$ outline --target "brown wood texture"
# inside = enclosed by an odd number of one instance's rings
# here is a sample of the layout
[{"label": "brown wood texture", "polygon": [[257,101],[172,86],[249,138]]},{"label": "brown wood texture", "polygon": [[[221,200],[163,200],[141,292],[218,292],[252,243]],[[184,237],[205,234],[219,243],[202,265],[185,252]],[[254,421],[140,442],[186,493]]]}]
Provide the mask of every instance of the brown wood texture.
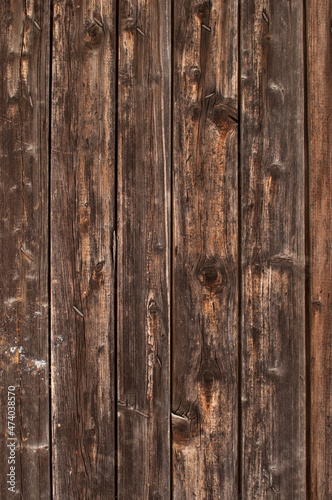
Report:
[{"label": "brown wood texture", "polygon": [[[114,499],[331,500],[332,496],[332,265],[331,257],[332,79],[332,0],[108,0],[0,0],[0,8],[0,428],[0,499]],[[10,438],[15,438],[15,488],[11,493],[9,479]]]},{"label": "brown wood texture", "polygon": [[238,3],[232,0],[204,2],[180,0],[174,8],[174,75],[173,184],[174,197],[173,214],[173,287],[172,382],[173,494],[176,499],[196,498],[233,499],[237,496],[238,383],[237,378],[238,300],[238,193],[237,176],[238,172],[237,25]]},{"label": "brown wood texture", "polygon": [[242,420],[241,448],[242,452],[242,498],[255,499],[271,498],[294,499],[306,498],[306,426],[305,393],[306,387],[305,352],[305,154],[303,2],[298,0],[276,2],[257,0],[249,0],[241,5],[240,46],[241,56],[240,90],[241,102],[240,140],[241,154],[241,198],[242,270],[241,308],[242,374],[241,410]]},{"label": "brown wood texture", "polygon": [[332,5],[331,1],[315,0],[307,3],[308,77],[308,93],[309,121],[308,125],[309,167],[309,271],[310,353],[310,379],[311,393],[309,394],[311,415],[310,452],[311,462],[310,473],[310,495],[315,500],[332,498],[332,334],[332,253],[331,248],[332,226],[332,58],[331,31]]},{"label": "brown wood texture", "polygon": [[115,38],[116,7],[114,1],[87,0],[65,1],[56,0],[54,4],[52,85],[51,232],[51,296],[52,312],[51,327],[53,466],[53,498],[89,498],[98,499],[113,498],[115,493],[115,400],[114,331],[114,272],[115,266],[114,241],[116,193],[115,188],[115,72],[116,65]]},{"label": "brown wood texture", "polygon": [[171,69],[171,16],[169,0],[152,0],[148,1],[124,0],[119,3],[118,130],[118,219],[117,324],[118,408],[118,498],[128,499],[145,498],[169,498],[170,494],[170,228],[169,222],[170,212],[171,144],[170,137],[171,115],[171,89],[170,85]]},{"label": "brown wood texture", "polygon": [[[49,2],[35,0],[26,4],[12,0],[0,2],[0,131],[0,155],[1,159],[0,180],[1,191],[0,206],[0,251],[1,259],[0,290],[1,408],[0,417],[1,435],[0,458],[1,465],[0,498],[18,498],[18,494],[8,490],[9,457],[8,438],[15,437],[15,491],[19,492],[20,498],[48,498],[50,479],[49,434],[48,319],[49,315],[48,284],[48,139],[49,32],[50,22]],[[15,404],[9,403],[11,409],[15,408],[15,420],[7,420],[8,386],[14,386]],[[8,431],[8,422],[14,423],[12,436]]]}]

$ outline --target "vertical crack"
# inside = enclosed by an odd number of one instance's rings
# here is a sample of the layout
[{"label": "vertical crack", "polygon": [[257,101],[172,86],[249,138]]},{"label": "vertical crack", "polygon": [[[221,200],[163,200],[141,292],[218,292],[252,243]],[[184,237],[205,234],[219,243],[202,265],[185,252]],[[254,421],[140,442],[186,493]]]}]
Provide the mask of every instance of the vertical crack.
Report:
[{"label": "vertical crack", "polygon": [[309,500],[311,497],[311,384],[310,369],[311,347],[310,300],[311,295],[310,272],[310,181],[309,177],[310,173],[309,166],[309,106],[308,83],[308,49],[306,0],[303,0],[303,69],[304,91],[304,157],[305,163],[304,180],[305,188],[304,199],[305,241],[305,371],[306,377],[305,384],[306,416],[306,495]]},{"label": "vertical crack", "polygon": [[174,124],[174,1],[170,0],[171,4],[171,32],[170,36],[171,44],[171,59],[170,63],[171,69],[171,87],[170,92],[171,106],[170,127],[171,125],[170,136],[171,149],[170,156],[170,167],[171,171],[170,186],[170,265],[170,339],[169,343],[170,357],[169,377],[170,391],[170,408],[169,412],[170,432],[170,498],[172,500],[174,495],[173,490],[173,447],[172,424],[171,420],[172,410],[173,388],[173,318],[174,275],[174,262],[173,258],[174,254],[174,178],[173,170],[174,164],[174,134],[173,130]]},{"label": "vertical crack", "polygon": [[[118,232],[118,153],[118,130],[119,108],[119,23],[119,0],[115,0],[115,35],[116,39],[115,44],[115,126],[115,132],[114,134],[115,140],[114,159],[115,163],[114,186],[114,221],[115,231],[113,234],[113,249],[117,242]],[[117,311],[118,281],[117,277],[118,267],[118,253],[116,250],[114,257],[114,302],[113,306],[114,310],[114,387],[114,442],[115,446],[114,455],[114,487],[115,499],[118,498],[118,419],[117,407],[118,397],[118,388],[117,384],[118,378],[118,362],[117,358],[118,336],[118,318]]]},{"label": "vertical crack", "polygon": [[52,426],[52,380],[51,376],[52,356],[52,345],[51,312],[51,260],[51,172],[52,134],[52,68],[53,40],[53,15],[54,11],[53,0],[50,0],[49,7],[49,78],[48,82],[49,86],[48,119],[48,296],[49,306],[48,317],[49,343],[48,347],[49,351],[49,442],[50,464],[50,498],[53,499],[53,476],[52,472],[53,466]]},{"label": "vertical crack", "polygon": [[238,478],[238,498],[242,499],[242,412],[242,323],[241,319],[242,311],[242,267],[241,263],[242,259],[242,240],[241,211],[242,205],[241,201],[242,195],[242,188],[241,184],[242,180],[241,169],[241,120],[242,116],[241,101],[241,0],[238,0],[238,37],[237,41],[238,45],[238,61],[237,65],[238,77],[238,354],[238,427],[238,445],[237,449],[238,457],[238,465],[237,470]]}]

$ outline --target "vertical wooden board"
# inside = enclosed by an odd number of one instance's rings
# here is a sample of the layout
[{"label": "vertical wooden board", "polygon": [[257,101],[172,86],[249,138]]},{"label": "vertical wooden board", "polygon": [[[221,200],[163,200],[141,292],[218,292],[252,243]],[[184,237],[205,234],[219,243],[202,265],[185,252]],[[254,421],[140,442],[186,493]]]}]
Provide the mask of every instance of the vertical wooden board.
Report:
[{"label": "vertical wooden board", "polygon": [[54,498],[113,498],[115,489],[114,376],[114,256],[112,252],[115,217],[115,54],[116,35],[115,30],[115,3],[96,0],[55,0],[53,30],[51,199],[51,269],[52,393],[53,471]]},{"label": "vertical wooden board", "polygon": [[242,295],[242,433],[241,441],[242,457],[242,498],[265,498],[296,499],[306,497],[305,461],[306,457],[305,427],[305,286],[304,135],[303,4],[302,0],[280,1],[249,0],[241,5],[240,49],[241,53],[240,75],[241,81],[241,141]]},{"label": "vertical wooden board", "polygon": [[[49,2],[34,0],[27,3],[12,0],[0,2],[0,130],[0,154],[1,158],[0,181],[1,192],[0,205],[0,255],[2,266],[0,276],[0,331],[1,413],[0,417],[1,439],[0,449],[1,465],[0,498],[37,498],[46,499],[50,497],[49,444],[48,337],[48,141],[49,32],[50,20]],[[10,467],[14,467],[14,484],[9,483]],[[8,386],[14,388],[9,402]]]},{"label": "vertical wooden board", "polygon": [[310,446],[311,450],[311,474],[310,483],[312,499],[332,498],[332,350],[332,259],[331,246],[332,224],[332,144],[331,140],[332,134],[332,56],[331,33],[332,3],[328,1],[315,0],[307,3],[308,77],[309,139],[309,177],[310,265],[310,303],[311,345],[310,369],[311,381],[311,422]]},{"label": "vertical wooden board", "polygon": [[237,174],[238,170],[237,29],[237,0],[213,0],[209,2],[182,0],[174,7],[174,106],[173,155],[174,222],[173,229],[173,330],[172,353],[172,409],[173,483],[175,499],[195,498],[234,499],[237,495],[237,429],[238,425],[237,348],[238,324],[238,219]]},{"label": "vertical wooden board", "polygon": [[170,367],[169,361],[170,337],[169,205],[170,191],[170,75],[170,2],[162,0],[137,1],[133,0],[124,0],[119,3],[118,158],[118,336],[118,497],[127,499],[146,498],[169,498],[170,492]]}]

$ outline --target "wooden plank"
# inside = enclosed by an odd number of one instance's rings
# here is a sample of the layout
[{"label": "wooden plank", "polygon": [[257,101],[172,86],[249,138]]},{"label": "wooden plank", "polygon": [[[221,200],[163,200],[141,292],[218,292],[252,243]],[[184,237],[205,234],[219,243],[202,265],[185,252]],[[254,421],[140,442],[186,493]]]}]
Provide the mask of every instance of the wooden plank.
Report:
[{"label": "wooden plank", "polygon": [[116,69],[115,42],[115,2],[96,0],[54,0],[52,103],[51,221],[52,375],[53,486],[54,498],[113,498],[115,490],[115,418],[114,395],[115,384],[114,349],[114,276],[113,233],[115,226],[115,73]]},{"label": "wooden plank", "polygon": [[119,3],[119,77],[118,97],[119,107],[118,130],[118,281],[118,354],[118,498],[170,498],[170,352],[170,272],[169,268],[170,148],[170,0],[124,0]]},{"label": "wooden plank", "polygon": [[237,178],[238,166],[237,83],[238,79],[237,58],[237,0],[213,0],[209,2],[182,0],[177,2],[174,11],[174,129],[173,133],[174,187],[173,317],[172,380],[173,483],[175,499],[197,498],[232,499],[237,498],[237,458],[238,396],[237,373],[238,301],[238,215]]},{"label": "wooden plank", "polygon": [[[0,155],[1,159],[0,180],[1,191],[0,206],[0,252],[2,266],[0,276],[0,333],[1,410],[0,423],[1,433],[0,456],[1,466],[0,498],[36,498],[45,499],[50,497],[49,439],[48,314],[49,309],[48,292],[48,130],[49,34],[50,22],[49,1],[34,0],[26,4],[12,0],[0,3],[0,130]],[[8,407],[15,415],[14,420],[8,419]],[[8,477],[11,466],[14,477]],[[8,386],[13,394],[9,400]]]},{"label": "wooden plank", "polygon": [[241,70],[241,181],[242,255],[242,434],[241,438],[242,460],[242,498],[306,498],[305,383],[305,272],[304,101],[303,32],[303,1],[297,0],[276,2],[259,0],[250,0],[241,3]]},{"label": "wooden plank", "polygon": [[309,252],[310,257],[309,310],[311,329],[310,364],[311,386],[311,432],[310,436],[311,462],[310,492],[313,499],[332,498],[332,381],[331,375],[332,367],[332,261],[331,246],[332,224],[332,142],[332,93],[332,75],[331,66],[332,62],[331,29],[332,3],[319,0],[307,1],[308,79],[309,133],[309,208],[310,233]]}]

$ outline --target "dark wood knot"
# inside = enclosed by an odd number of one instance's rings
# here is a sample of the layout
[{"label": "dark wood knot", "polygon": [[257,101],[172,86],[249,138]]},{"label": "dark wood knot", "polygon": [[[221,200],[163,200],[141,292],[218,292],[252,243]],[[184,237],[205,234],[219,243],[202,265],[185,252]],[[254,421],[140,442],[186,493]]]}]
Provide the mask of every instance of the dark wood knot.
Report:
[{"label": "dark wood knot", "polygon": [[201,258],[198,264],[196,272],[199,282],[209,291],[215,293],[220,293],[224,285],[226,280],[226,276],[223,267],[219,258],[214,256],[208,257]]},{"label": "dark wood knot", "polygon": [[148,305],[148,309],[150,314],[156,314],[158,311],[158,307],[156,303],[153,299],[150,299]]},{"label": "dark wood knot", "polygon": [[87,480],[86,473],[83,471],[79,471],[77,475],[77,484],[82,494],[85,489],[87,484]]},{"label": "dark wood knot", "polygon": [[199,84],[201,79],[201,73],[200,69],[196,66],[193,66],[191,69],[191,74],[190,72],[191,79],[193,82]]},{"label": "dark wood knot", "polygon": [[99,261],[95,267],[95,273],[98,274],[101,272],[104,266],[104,261],[101,261],[100,263]]},{"label": "dark wood knot", "polygon": [[103,282],[104,275],[103,274],[104,261],[99,261],[96,265],[92,273],[89,284],[90,286],[90,290],[95,290],[102,286]]},{"label": "dark wood knot", "polygon": [[104,37],[104,31],[101,25],[96,22],[92,23],[94,24],[91,24],[87,31],[86,45],[87,45],[90,49],[98,47],[101,43]]},{"label": "dark wood knot", "polygon": [[214,380],[214,376],[212,372],[208,371],[204,372],[202,380],[202,381],[204,385],[207,389],[211,390],[211,389],[213,385]]},{"label": "dark wood knot", "polygon": [[195,405],[196,404],[192,404],[189,411],[183,414],[179,412],[173,412],[171,416],[172,424],[172,432],[173,440],[175,445],[184,446],[188,444],[199,434],[198,415],[198,411]]},{"label": "dark wood knot", "polygon": [[173,439],[175,444],[184,445],[190,442],[191,438],[190,421],[186,418],[172,413],[172,433]]},{"label": "dark wood knot", "polygon": [[284,165],[276,163],[271,163],[266,167],[266,171],[269,176],[270,176],[272,180],[275,180],[285,177],[286,171],[286,169]]},{"label": "dark wood knot", "polygon": [[191,107],[192,118],[193,120],[197,120],[200,118],[202,110],[202,107],[200,103],[196,102]]},{"label": "dark wood knot", "polygon": [[197,6],[196,11],[199,18],[203,18],[205,16],[209,15],[209,14],[211,10],[211,1],[204,1]]},{"label": "dark wood knot", "polygon": [[205,371],[201,379],[201,385],[207,409],[210,407],[211,401],[213,394],[214,384],[215,378],[212,372],[208,371]]},{"label": "dark wood knot", "polygon": [[238,112],[236,107],[236,103],[232,100],[223,98],[219,95],[216,95],[214,100],[211,105],[209,109],[209,117],[216,126],[220,129],[223,134],[226,134],[234,128],[238,123]]}]

